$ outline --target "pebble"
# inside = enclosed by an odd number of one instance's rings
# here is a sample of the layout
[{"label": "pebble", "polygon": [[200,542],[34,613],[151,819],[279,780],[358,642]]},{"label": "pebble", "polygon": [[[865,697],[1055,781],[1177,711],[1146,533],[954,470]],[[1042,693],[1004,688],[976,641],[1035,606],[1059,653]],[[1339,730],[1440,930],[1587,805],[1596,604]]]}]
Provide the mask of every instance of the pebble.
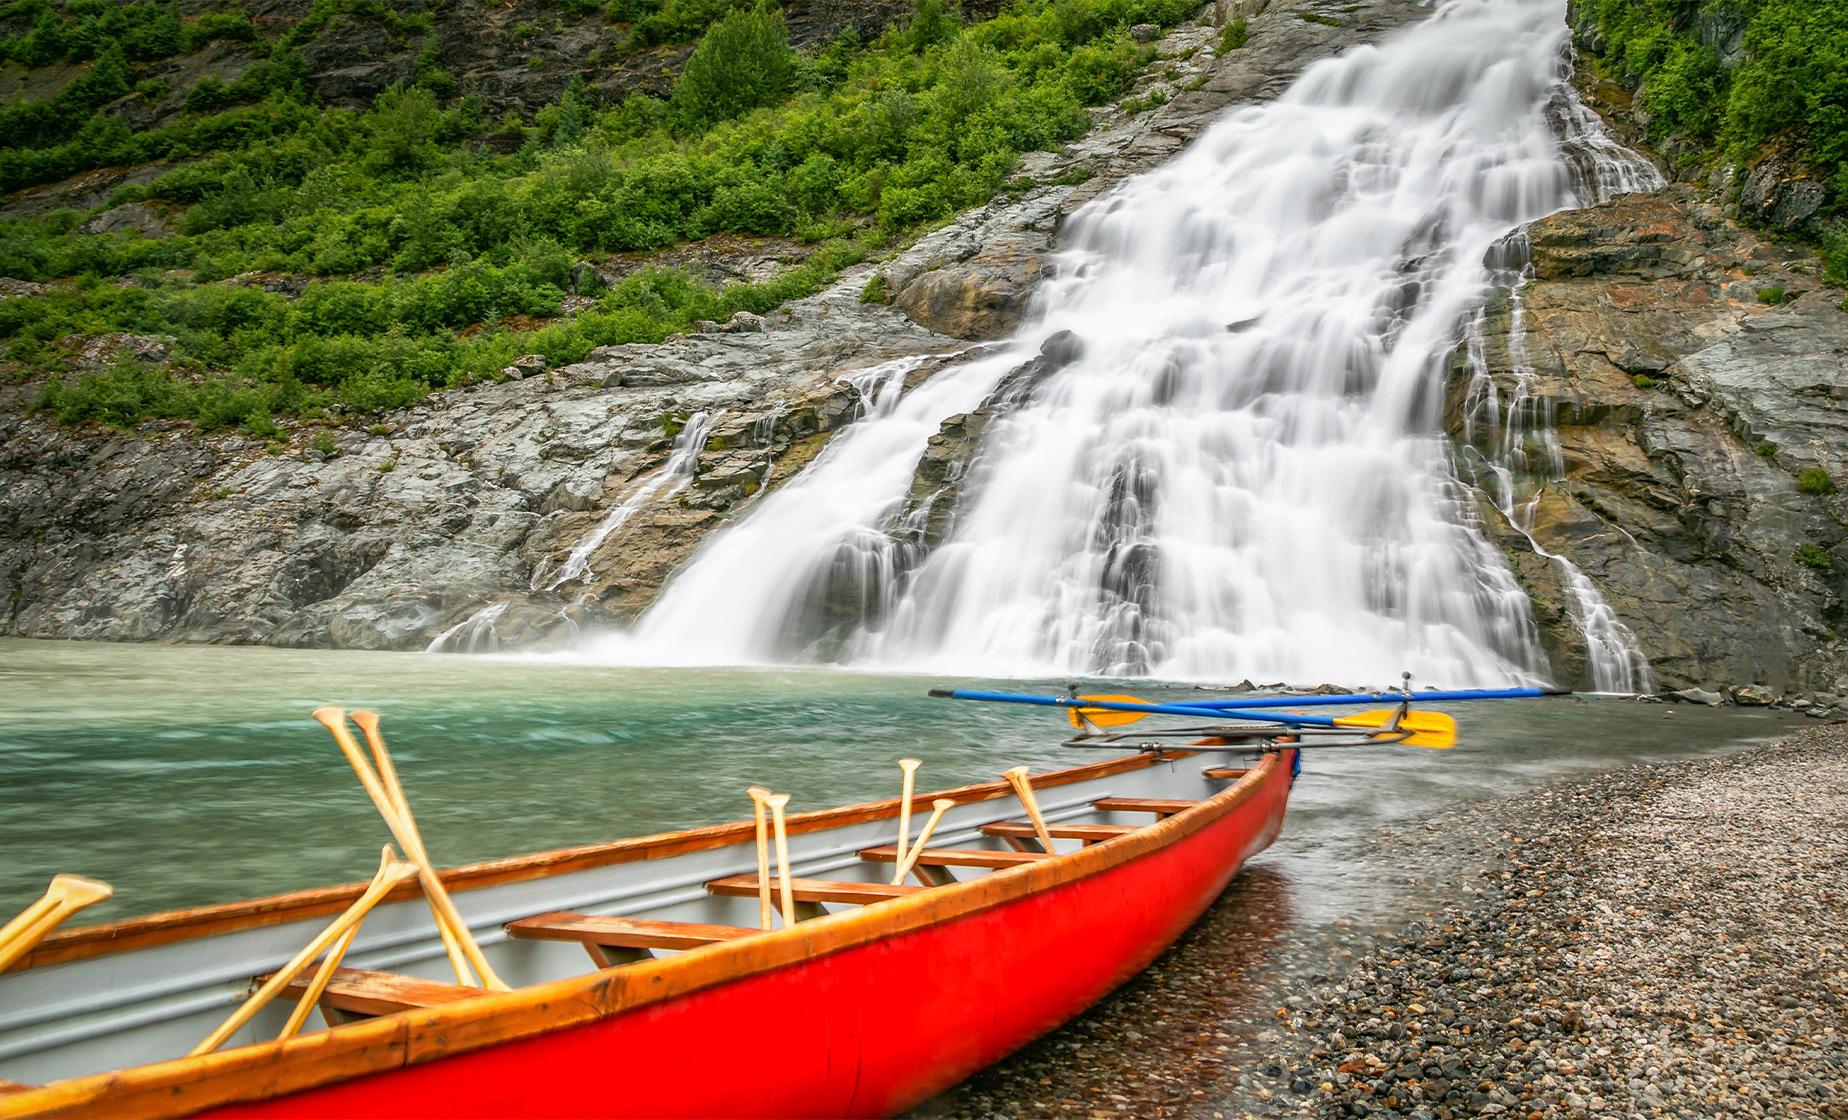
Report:
[{"label": "pebble", "polygon": [[[1350,926],[1252,927],[1266,905],[1290,912],[1290,884],[1249,867],[1191,935],[1108,1001],[1012,1058],[919,1108],[915,1116],[1064,1117],[1108,1107],[1134,1117],[1358,1117],[1453,1120],[1476,1115],[1579,1120],[1608,1117],[1812,1117],[1848,1120],[1848,723],[1830,723],[1723,758],[1632,767],[1459,809],[1387,834],[1381,843],[1404,860],[1408,876],[1434,884],[1423,918],[1379,934]],[[1434,846],[1428,823],[1449,841]]]}]

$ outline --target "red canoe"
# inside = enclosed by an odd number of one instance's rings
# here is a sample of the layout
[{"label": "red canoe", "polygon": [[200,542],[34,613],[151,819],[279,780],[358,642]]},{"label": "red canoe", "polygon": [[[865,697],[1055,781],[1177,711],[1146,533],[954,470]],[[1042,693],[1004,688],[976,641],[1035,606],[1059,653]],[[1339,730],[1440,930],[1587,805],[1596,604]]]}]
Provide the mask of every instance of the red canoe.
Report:
[{"label": "red canoe", "polygon": [[216,1054],[182,1056],[363,889],[348,885],[56,933],[0,979],[0,1086],[0,1116],[882,1116],[899,1112],[940,1092],[1077,1014],[1150,963],[1186,929],[1283,825],[1293,753],[1273,750],[1236,769],[1223,749],[1121,758],[1041,775],[1032,780],[1055,843],[1047,854],[1004,782],[917,796],[920,815],[936,797],[954,800],[906,886],[891,886],[898,800],[790,816],[792,884],[801,920],[787,929],[759,930],[755,826],[746,822],[485,863],[441,873],[464,919],[513,991],[457,986],[429,911],[407,883],[373,911],[319,1005],[331,1026],[275,1042],[290,999],[268,1007]]}]

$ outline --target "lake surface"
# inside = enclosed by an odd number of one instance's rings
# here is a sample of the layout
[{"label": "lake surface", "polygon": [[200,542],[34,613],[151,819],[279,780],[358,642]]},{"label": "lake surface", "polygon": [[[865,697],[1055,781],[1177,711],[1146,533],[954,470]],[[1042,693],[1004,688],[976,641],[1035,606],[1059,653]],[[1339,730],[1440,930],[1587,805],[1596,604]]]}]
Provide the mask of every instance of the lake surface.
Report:
[{"label": "lake surface", "polygon": [[[104,919],[368,877],[388,833],[325,731],[308,717],[322,703],[378,710],[433,859],[444,865],[747,817],[749,784],[792,792],[792,811],[897,794],[899,756],[922,758],[921,790],[992,779],[1021,761],[1043,770],[1103,756],[1060,746],[1064,720],[1047,710],[929,699],[926,689],[959,681],[812,670],[710,670],[614,668],[533,658],[53,642],[0,639],[0,912],[22,908],[55,872],[79,872],[112,882],[118,897],[89,915]],[[1289,881],[1293,922],[1388,915],[1397,896],[1368,860],[1369,838],[1389,822],[1418,818],[1459,802],[1528,788],[1557,773],[1631,761],[1716,753],[1781,732],[1792,720],[1761,710],[1711,709],[1579,698],[1447,705],[1461,720],[1460,746],[1447,752],[1395,747],[1312,755],[1296,788],[1284,837],[1261,861]],[[1154,698],[1197,696],[1188,688],[1137,682],[1115,688]],[[1052,692],[1065,682],[1027,681],[1003,687]]]}]

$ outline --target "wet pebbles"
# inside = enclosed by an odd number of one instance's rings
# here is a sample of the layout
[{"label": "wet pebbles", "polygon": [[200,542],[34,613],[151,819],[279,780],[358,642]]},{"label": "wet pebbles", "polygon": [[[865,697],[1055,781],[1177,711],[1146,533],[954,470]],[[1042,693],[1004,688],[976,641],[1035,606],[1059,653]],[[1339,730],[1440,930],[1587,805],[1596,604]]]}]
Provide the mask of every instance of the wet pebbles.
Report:
[{"label": "wet pebbles", "polygon": [[1427,897],[1427,917],[1374,940],[1342,923],[1293,922],[1284,877],[1254,865],[1194,932],[1146,974],[1073,1024],[920,1109],[925,1116],[1140,1116],[1603,1117],[1848,1117],[1848,724],[1830,724],[1721,759],[1635,767],[1447,813],[1383,840]]}]

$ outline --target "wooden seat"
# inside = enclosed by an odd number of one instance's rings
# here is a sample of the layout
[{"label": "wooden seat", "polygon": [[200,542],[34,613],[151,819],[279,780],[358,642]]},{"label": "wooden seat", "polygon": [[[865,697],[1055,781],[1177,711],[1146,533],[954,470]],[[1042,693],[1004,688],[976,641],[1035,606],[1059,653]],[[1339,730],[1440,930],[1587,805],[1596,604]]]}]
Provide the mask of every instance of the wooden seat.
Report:
[{"label": "wooden seat", "polygon": [[1247,768],[1215,767],[1203,769],[1203,775],[1210,780],[1236,780],[1242,778],[1251,771]]},{"label": "wooden seat", "polygon": [[4,1079],[0,1079],[0,1095],[27,1091],[36,1087],[34,1086]]},{"label": "wooden seat", "polygon": [[[484,991],[478,988],[428,980],[397,973],[343,967],[336,969],[319,1002],[323,1008],[356,1015],[377,1016],[414,1008],[429,1008],[483,995]],[[290,985],[288,992],[298,997],[306,989],[311,977],[305,974]]]},{"label": "wooden seat", "polygon": [[[1078,825],[1048,825],[1048,833],[1056,839],[1076,839],[1088,844],[1111,839],[1137,830],[1137,826],[1098,824]],[[1017,821],[991,823],[981,826],[980,831],[987,835],[1010,839],[1033,839],[1038,835],[1031,822]]]},{"label": "wooden seat", "polygon": [[1162,817],[1173,815],[1194,807],[1200,802],[1190,800],[1119,797],[1107,797],[1093,800],[1092,806],[1100,811],[1153,813]]},{"label": "wooden seat", "polygon": [[[794,900],[801,902],[819,903],[828,902],[868,904],[905,896],[925,888],[921,887],[850,881],[792,878],[790,882]],[[710,893],[727,896],[757,896],[759,880],[755,874],[742,874],[709,881],[706,885]],[[772,875],[770,882],[773,898],[779,897],[781,878]]]},{"label": "wooden seat", "polygon": [[[915,862],[918,866],[1004,868],[1051,858],[1047,853],[998,850],[964,849],[926,849],[920,851]],[[858,853],[863,860],[879,862],[897,862],[897,849],[892,844],[863,850]]]},{"label": "wooden seat", "polygon": [[651,949],[691,949],[753,935],[759,930],[735,926],[614,916],[605,916],[559,911],[518,920],[504,926],[510,937],[535,940],[574,941],[581,944],[600,968],[622,963],[624,959],[643,959]]}]

